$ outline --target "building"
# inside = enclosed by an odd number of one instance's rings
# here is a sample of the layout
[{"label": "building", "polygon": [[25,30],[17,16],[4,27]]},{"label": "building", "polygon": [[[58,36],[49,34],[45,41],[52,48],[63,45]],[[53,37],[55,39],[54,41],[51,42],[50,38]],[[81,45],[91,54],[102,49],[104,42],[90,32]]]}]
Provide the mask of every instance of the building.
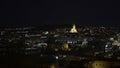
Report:
[{"label": "building", "polygon": [[72,27],[72,30],[71,28],[70,33],[78,33],[78,32],[76,28],[75,23]]},{"label": "building", "polygon": [[97,60],[99,61],[92,61],[88,63],[87,68],[110,68],[110,64],[112,63],[105,61],[101,61]]}]

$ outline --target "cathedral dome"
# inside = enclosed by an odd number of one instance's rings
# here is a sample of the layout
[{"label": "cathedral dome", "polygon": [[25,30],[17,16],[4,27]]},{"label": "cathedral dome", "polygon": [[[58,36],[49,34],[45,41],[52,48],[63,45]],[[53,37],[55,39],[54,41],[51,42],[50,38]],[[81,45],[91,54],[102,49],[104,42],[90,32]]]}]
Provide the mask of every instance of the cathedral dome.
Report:
[{"label": "cathedral dome", "polygon": [[76,30],[76,25],[74,24],[71,29],[70,32],[71,33],[78,33],[77,28]]}]

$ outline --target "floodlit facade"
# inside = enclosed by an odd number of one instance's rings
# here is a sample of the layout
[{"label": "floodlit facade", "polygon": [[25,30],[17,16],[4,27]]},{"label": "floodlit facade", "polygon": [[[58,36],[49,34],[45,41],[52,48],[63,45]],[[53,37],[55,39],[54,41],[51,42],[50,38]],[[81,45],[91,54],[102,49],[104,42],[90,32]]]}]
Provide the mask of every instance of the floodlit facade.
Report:
[{"label": "floodlit facade", "polygon": [[94,62],[89,62],[88,67],[89,68],[110,68],[110,62],[104,61],[92,61]]},{"label": "floodlit facade", "polygon": [[73,25],[70,31],[70,33],[78,33],[77,28],[76,30],[76,25]]}]

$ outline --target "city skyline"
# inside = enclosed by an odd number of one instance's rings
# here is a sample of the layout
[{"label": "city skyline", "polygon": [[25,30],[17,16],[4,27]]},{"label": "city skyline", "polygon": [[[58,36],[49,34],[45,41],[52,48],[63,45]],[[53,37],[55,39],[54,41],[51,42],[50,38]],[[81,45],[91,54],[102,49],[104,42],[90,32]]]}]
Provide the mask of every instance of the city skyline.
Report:
[{"label": "city skyline", "polygon": [[39,0],[2,0],[0,6],[0,60],[0,67],[3,68],[36,68],[120,68],[120,11],[119,2],[114,2],[113,0],[105,1],[98,0],[94,1],[86,0],[76,0],[78,1],[72,0]]},{"label": "city skyline", "polygon": [[0,29],[0,56],[4,58],[0,58],[1,62],[1,66],[5,67],[9,65],[13,68],[19,67],[20,66],[22,68],[27,66],[28,67],[35,68],[33,67],[40,68],[50,68],[55,67],[55,68],[59,67],[64,68],[68,68],[72,66],[72,68],[76,67],[87,68],[96,68],[100,67],[109,68],[115,68],[115,67],[119,68],[120,67],[119,63],[120,65],[120,31],[118,28],[108,27],[89,27],[85,26],[78,27],[78,26],[74,24],[70,27],[67,27],[65,26],[61,28],[57,27],[56,28],[46,27],[48,28],[44,30],[44,29],[29,27],[24,27],[18,28],[20,27],[14,28],[4,28]]}]

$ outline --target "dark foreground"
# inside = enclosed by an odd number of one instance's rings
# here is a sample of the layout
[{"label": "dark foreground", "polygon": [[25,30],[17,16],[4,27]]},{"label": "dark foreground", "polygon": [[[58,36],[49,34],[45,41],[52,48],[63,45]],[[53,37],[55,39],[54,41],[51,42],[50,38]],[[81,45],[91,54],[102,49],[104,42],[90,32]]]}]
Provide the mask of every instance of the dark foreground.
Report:
[{"label": "dark foreground", "polygon": [[[88,60],[76,61],[72,61],[58,60],[53,59],[55,58],[47,57],[40,57],[36,56],[38,57],[34,56],[35,57],[31,56],[26,56],[22,57],[24,56],[20,57],[22,56],[16,57],[12,57],[14,56],[10,57],[12,56],[8,57],[1,57],[0,62],[0,68],[87,68],[89,67],[85,65],[90,62]],[[115,66],[113,67],[108,67],[111,68],[120,68],[120,66]],[[118,60],[117,62],[119,62]]]}]

